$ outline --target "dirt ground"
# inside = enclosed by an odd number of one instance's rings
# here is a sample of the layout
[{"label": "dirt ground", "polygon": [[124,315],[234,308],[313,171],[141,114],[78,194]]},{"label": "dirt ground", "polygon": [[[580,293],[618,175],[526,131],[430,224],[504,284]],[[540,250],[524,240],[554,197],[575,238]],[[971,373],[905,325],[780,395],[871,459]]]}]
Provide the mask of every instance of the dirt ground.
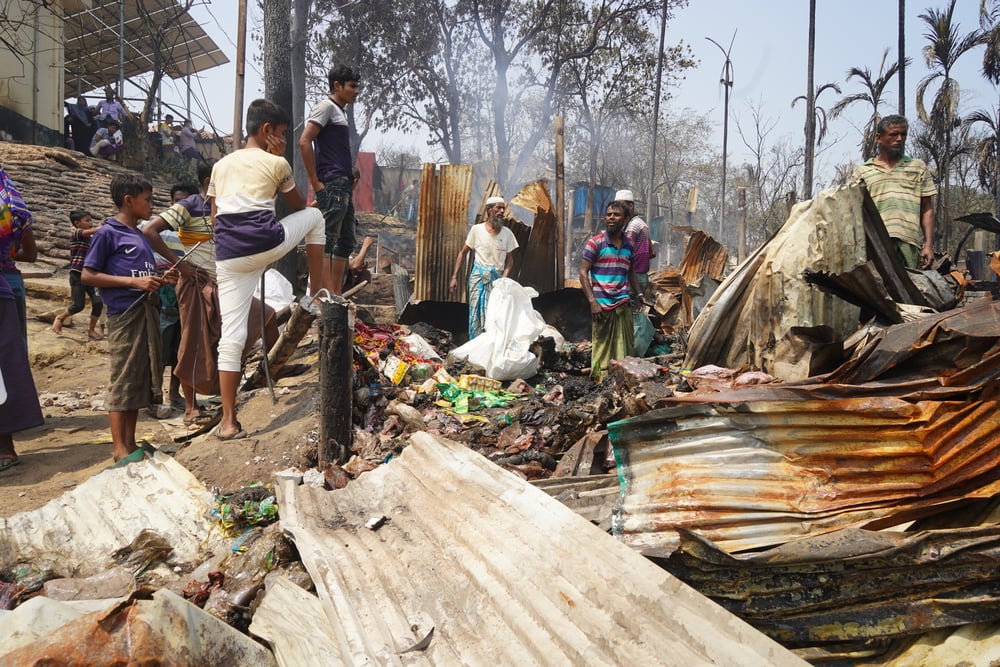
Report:
[{"label": "dirt ground", "polygon": [[[61,309],[69,302],[68,279],[62,270],[51,278],[28,278],[29,357],[46,424],[13,435],[21,464],[0,474],[0,518],[38,508],[112,464],[107,412],[101,408],[110,373],[106,342],[88,340],[86,333],[89,305],[59,337],[49,329],[49,324],[38,319]],[[188,433],[180,411],[160,421],[141,411],[136,435],[162,448],[180,448],[175,456],[210,489],[231,490],[255,481],[271,482],[275,472],[303,462],[308,451],[314,449],[318,436],[318,351],[315,325],[300,345],[292,362],[307,365],[310,370],[298,376],[283,378],[275,382],[276,404],[265,389],[239,394],[240,420],[250,437],[225,443],[206,433],[181,446],[174,443],[174,438]],[[386,279],[362,292],[368,302],[379,303],[392,296],[390,276],[378,276]],[[211,408],[210,397],[199,398]]]}]

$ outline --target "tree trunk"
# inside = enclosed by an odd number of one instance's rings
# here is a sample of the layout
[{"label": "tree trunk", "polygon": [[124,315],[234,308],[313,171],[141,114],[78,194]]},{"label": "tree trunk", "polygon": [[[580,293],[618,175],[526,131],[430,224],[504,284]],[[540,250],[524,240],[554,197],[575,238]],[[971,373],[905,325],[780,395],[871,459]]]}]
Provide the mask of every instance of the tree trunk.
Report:
[{"label": "tree trunk", "polygon": [[496,84],[492,101],[494,132],[497,150],[496,173],[495,177],[503,196],[510,197],[509,187],[511,150],[506,130],[506,105],[509,93],[508,83],[507,79],[509,64],[505,59],[498,55],[496,59]]},{"label": "tree trunk", "polygon": [[803,186],[803,199],[812,199],[815,147],[815,138],[816,126],[814,73],[816,0],[810,0],[809,11],[807,70],[807,87],[804,161]]},{"label": "tree trunk", "polygon": [[[306,41],[308,37],[308,21],[312,0],[294,0],[294,23],[292,27],[291,70],[292,96],[292,127],[293,143],[297,144],[298,139],[304,128],[305,94],[305,71]],[[294,179],[298,187],[305,193],[307,186],[307,177],[299,151],[295,150],[294,155],[293,169]]]},{"label": "tree trunk", "polygon": [[905,4],[905,0],[898,0],[898,45],[897,49],[898,67],[898,114],[905,116],[906,105],[905,104]]},{"label": "tree trunk", "polygon": [[[285,109],[290,119],[295,115],[292,106],[293,88],[292,83],[290,51],[288,47],[291,35],[291,21],[289,0],[260,0],[263,11],[263,60],[265,97]],[[293,251],[277,262],[276,267],[293,286],[297,294],[303,291],[298,279],[297,251]],[[285,156],[291,165],[293,160],[294,146],[293,134],[290,127],[286,134],[286,149]],[[276,214],[279,219],[287,215],[291,212],[283,198],[279,196],[276,201]]]}]

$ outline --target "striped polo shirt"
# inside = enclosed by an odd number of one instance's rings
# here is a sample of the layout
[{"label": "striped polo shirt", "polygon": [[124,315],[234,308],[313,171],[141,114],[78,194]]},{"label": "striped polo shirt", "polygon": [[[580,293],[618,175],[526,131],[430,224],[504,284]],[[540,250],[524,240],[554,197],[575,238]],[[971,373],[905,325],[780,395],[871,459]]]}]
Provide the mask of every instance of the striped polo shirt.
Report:
[{"label": "striped polo shirt", "polygon": [[202,243],[187,260],[193,265],[208,271],[214,278],[215,274],[215,245],[210,202],[198,194],[194,194],[161,212],[160,216],[172,230],[176,230],[180,242],[183,246],[183,253],[189,253],[198,243]]},{"label": "striped polo shirt", "polygon": [[629,272],[632,264],[634,249],[630,241],[623,235],[621,249],[608,242],[607,233],[601,233],[588,240],[583,251],[582,259],[591,263],[590,276],[592,289],[595,299],[603,310],[612,310],[628,302],[630,293]]},{"label": "striped polo shirt", "polygon": [[920,221],[921,197],[937,195],[937,190],[926,164],[920,160],[905,156],[891,170],[874,162],[874,157],[868,160],[855,171],[854,179],[864,181],[880,213],[890,237],[921,247],[924,242]]}]

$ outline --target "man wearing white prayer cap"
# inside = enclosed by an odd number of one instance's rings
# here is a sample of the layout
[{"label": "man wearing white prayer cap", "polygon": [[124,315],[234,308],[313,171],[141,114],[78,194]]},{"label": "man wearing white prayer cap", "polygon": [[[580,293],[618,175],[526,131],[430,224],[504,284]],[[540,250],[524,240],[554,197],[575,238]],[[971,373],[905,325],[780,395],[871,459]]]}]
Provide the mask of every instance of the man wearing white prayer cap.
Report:
[{"label": "man wearing white prayer cap", "polygon": [[501,276],[508,277],[513,261],[512,253],[519,245],[511,230],[502,223],[507,208],[504,198],[497,196],[491,196],[486,201],[486,221],[475,225],[469,231],[464,245],[457,255],[450,284],[451,291],[457,291],[459,273],[463,266],[466,254],[471,251],[475,254],[468,281],[469,333],[470,340],[483,332],[486,308],[493,282]]},{"label": "man wearing white prayer cap", "polygon": [[622,201],[627,205],[629,216],[625,227],[624,234],[631,242],[635,250],[633,261],[633,269],[642,291],[646,291],[648,287],[648,274],[650,267],[650,259],[655,256],[651,252],[651,244],[648,226],[642,218],[635,214],[634,196],[632,190],[624,189],[616,192],[614,201]]}]

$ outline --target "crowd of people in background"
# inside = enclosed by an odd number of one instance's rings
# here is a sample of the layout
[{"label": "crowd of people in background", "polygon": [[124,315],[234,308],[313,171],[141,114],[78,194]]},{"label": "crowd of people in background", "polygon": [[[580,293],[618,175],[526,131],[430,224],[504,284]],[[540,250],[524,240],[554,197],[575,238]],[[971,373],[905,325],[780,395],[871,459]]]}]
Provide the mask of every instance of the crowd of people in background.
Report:
[{"label": "crowd of people in background", "polygon": [[[67,102],[64,129],[66,147],[84,154],[115,161],[125,146],[124,123],[134,117],[111,88],[106,88],[104,98],[95,106],[90,106],[85,96],[79,96],[74,103]],[[178,163],[192,171],[200,164],[205,164],[206,160],[199,150],[197,143],[204,129],[195,130],[190,118],[176,123],[173,115],[168,113],[158,122],[151,123],[146,134],[152,151],[158,161]]]}]

